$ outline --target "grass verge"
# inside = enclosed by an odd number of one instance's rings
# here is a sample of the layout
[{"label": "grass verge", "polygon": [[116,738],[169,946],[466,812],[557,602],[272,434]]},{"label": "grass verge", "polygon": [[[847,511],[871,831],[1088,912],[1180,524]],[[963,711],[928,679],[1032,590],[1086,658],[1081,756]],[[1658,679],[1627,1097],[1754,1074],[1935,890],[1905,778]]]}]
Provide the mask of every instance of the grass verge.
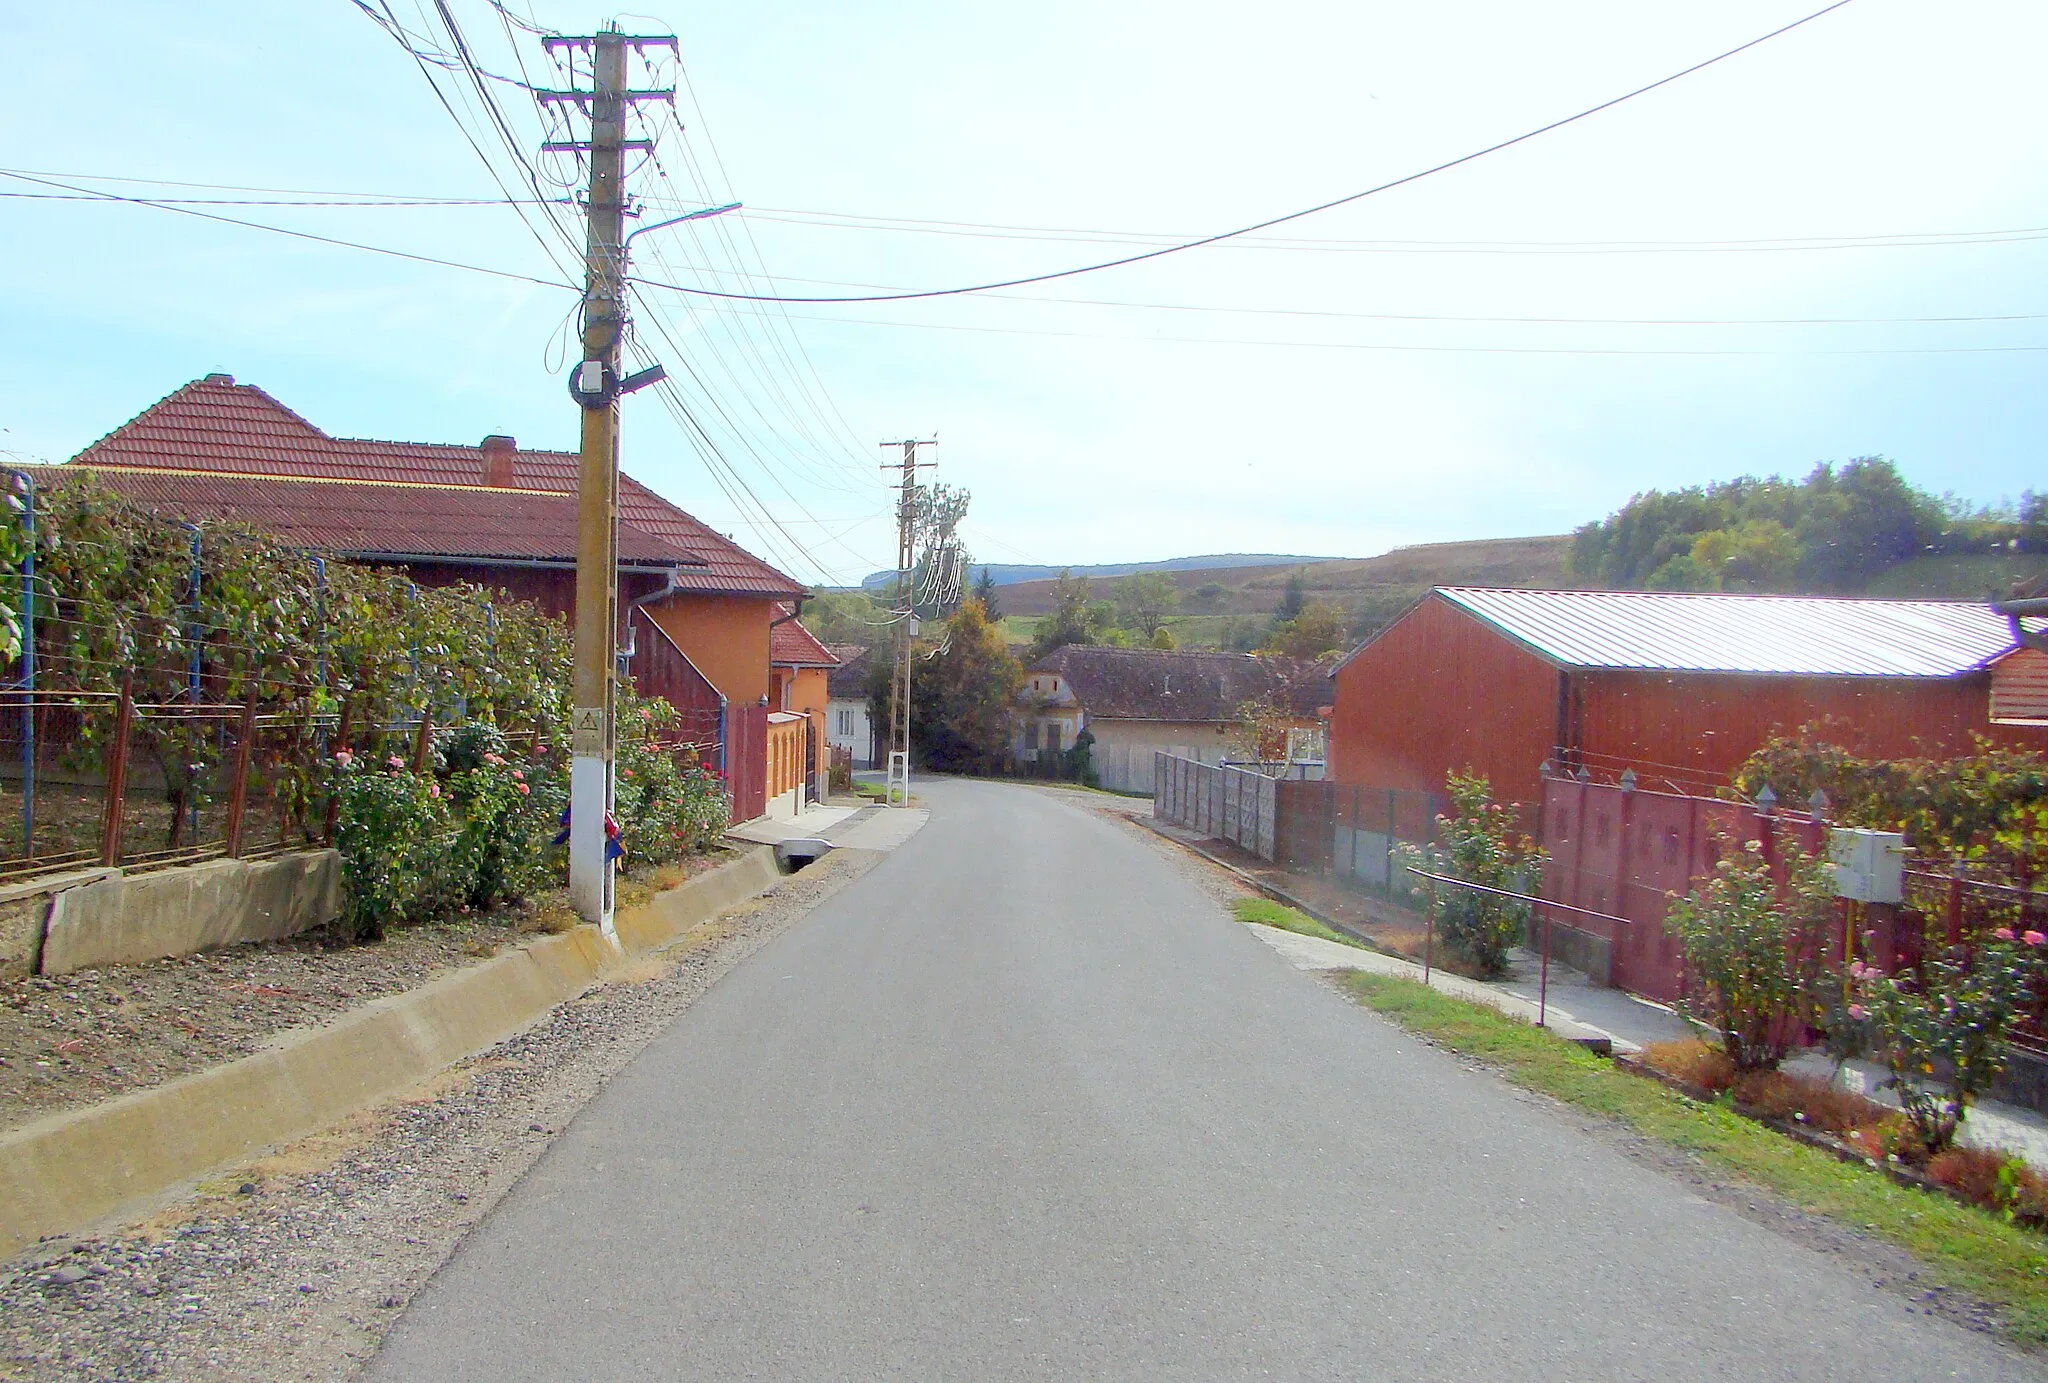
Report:
[{"label": "grass verge", "polygon": [[1242,897],[1233,902],[1232,909],[1239,922],[1260,924],[1304,935],[1342,943],[1363,949],[1374,949],[1359,939],[1337,930],[1295,909],[1263,897]]},{"label": "grass verge", "polygon": [[1535,1026],[1403,979],[1352,971],[1342,982],[1354,999],[1418,1034],[1495,1066],[1509,1081],[1618,1122],[1638,1133],[1694,1154],[1712,1169],[1756,1184],[1811,1213],[1824,1215],[1902,1248],[1922,1261],[1935,1284],[1974,1295],[2001,1308],[2007,1335],[2034,1348],[2048,1346],[2048,1240],[1977,1209],[1894,1183],[1882,1176],[1787,1139],[1725,1108],[1699,1104],[1646,1079],[1626,1073]]}]

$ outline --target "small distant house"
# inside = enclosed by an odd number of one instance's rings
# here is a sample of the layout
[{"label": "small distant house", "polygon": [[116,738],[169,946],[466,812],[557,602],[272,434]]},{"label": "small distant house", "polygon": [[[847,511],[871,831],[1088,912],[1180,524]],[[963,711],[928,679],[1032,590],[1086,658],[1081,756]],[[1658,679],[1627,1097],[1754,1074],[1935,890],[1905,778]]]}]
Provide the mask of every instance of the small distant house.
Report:
[{"label": "small distant house", "polygon": [[1346,784],[1441,791],[1448,772],[1485,773],[1503,800],[1538,801],[1540,765],[1610,780],[1633,768],[1639,780],[1693,791],[1724,785],[1735,768],[1771,736],[1823,721],[1855,752],[1875,758],[1969,753],[1977,736],[2017,747],[2048,748],[2048,654],[2020,647],[2008,620],[1985,605],[1957,602],[1673,593],[1438,588],[1336,666],[1330,776]]},{"label": "small distant house", "polygon": [[869,650],[856,644],[833,644],[826,647],[839,661],[828,673],[827,738],[832,748],[846,750],[855,769],[871,769],[878,765],[874,730],[870,717],[868,691],[870,672]]},{"label": "small distant house", "polygon": [[1091,761],[1103,786],[1120,792],[1152,792],[1155,753],[1163,752],[1211,764],[1238,757],[1242,707],[1259,702],[1273,709],[1267,720],[1276,742],[1259,746],[1259,757],[1321,761],[1321,710],[1331,699],[1326,665],[1277,656],[1066,646],[1027,667],[1024,688],[1013,719],[1012,758],[1025,770],[1068,751],[1084,730],[1092,735]]}]

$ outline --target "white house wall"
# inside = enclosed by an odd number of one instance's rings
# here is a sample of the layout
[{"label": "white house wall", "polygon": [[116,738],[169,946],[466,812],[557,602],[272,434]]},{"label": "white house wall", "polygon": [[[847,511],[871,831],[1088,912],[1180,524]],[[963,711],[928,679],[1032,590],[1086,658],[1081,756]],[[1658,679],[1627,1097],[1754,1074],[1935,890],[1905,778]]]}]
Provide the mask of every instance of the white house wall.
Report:
[{"label": "white house wall", "polygon": [[1163,752],[1209,764],[1222,763],[1227,756],[1229,723],[1179,723],[1090,719],[1086,727],[1096,737],[1090,756],[1103,787],[1118,791],[1149,794],[1153,791],[1154,755]]},{"label": "white house wall", "polygon": [[835,698],[828,701],[826,713],[827,740],[834,748],[844,748],[851,753],[855,769],[865,769],[875,767],[873,734],[869,714],[869,703],[865,700]]}]

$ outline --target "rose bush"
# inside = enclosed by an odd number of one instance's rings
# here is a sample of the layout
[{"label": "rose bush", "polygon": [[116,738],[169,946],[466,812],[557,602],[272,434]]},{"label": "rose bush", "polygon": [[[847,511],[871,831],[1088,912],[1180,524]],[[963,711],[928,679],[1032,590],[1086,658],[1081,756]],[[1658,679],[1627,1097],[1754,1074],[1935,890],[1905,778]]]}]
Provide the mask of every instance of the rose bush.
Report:
[{"label": "rose bush", "polygon": [[[1511,811],[1492,801],[1489,781],[1485,777],[1453,774],[1446,780],[1454,811],[1437,817],[1438,843],[1424,846],[1402,845],[1396,852],[1396,863],[1497,889],[1524,893],[1546,855],[1519,827]],[[1531,913],[1528,903],[1441,885],[1437,889],[1438,933],[1485,978],[1506,974],[1508,951],[1524,934]]]},{"label": "rose bush", "polygon": [[1969,1108],[2002,1070],[2007,1056],[2003,1037],[2037,983],[2048,971],[2048,937],[2033,929],[2018,935],[2009,927],[2000,927],[1974,947],[1954,947],[1922,964],[1919,974],[1894,975],[1857,963],[1849,969],[1859,1000],[1852,1016],[1867,1016],[1890,1077],[1886,1084],[1895,1091],[1926,1157],[1947,1149]]},{"label": "rose bush", "polygon": [[1702,887],[1672,902],[1665,920],[1684,950],[1687,984],[1680,1011],[1691,1023],[1713,1035],[1738,1072],[1776,1069],[1806,1024],[1819,1024],[1829,988],[1825,960],[1833,903],[1832,866],[1783,844],[1785,884],[1780,888],[1757,840],[1726,852]]}]

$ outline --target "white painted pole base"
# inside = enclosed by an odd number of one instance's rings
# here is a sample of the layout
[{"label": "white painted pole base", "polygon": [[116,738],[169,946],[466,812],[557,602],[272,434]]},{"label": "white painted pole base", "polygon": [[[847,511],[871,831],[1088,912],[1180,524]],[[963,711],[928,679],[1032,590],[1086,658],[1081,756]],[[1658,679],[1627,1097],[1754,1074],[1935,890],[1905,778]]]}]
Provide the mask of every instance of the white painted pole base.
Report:
[{"label": "white painted pole base", "polygon": [[885,805],[907,805],[910,797],[910,780],[909,755],[902,751],[891,751],[888,760],[885,787]]},{"label": "white painted pole base", "polygon": [[601,756],[579,754],[572,756],[570,778],[569,892],[572,906],[583,921],[599,925],[608,937],[613,935],[609,883],[610,865],[606,858],[607,763]]}]

